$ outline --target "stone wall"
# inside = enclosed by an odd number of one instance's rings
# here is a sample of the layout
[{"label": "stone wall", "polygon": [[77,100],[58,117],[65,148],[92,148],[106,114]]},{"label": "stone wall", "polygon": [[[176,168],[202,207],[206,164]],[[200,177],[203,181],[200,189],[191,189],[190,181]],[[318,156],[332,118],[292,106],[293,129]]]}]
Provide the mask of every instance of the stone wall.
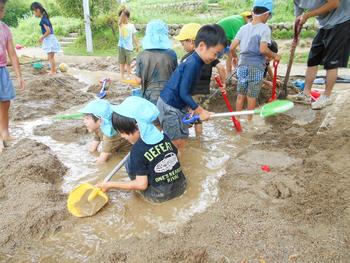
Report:
[{"label": "stone wall", "polygon": [[[273,31],[284,30],[292,30],[294,26],[294,23],[278,23],[274,24],[270,24],[270,26]],[[169,26],[168,24],[169,30],[170,37],[178,34],[183,25],[181,24],[170,24]],[[310,30],[317,30],[318,28],[318,24],[314,23],[316,24],[305,24],[303,27],[303,29]],[[135,25],[137,30],[145,31],[146,25],[138,24],[136,25]]]},{"label": "stone wall", "polygon": [[188,2],[176,3],[156,4],[148,4],[143,7],[143,8],[147,9],[151,9],[159,11],[165,11],[171,9],[171,10],[180,11],[194,11],[199,10],[205,5],[203,1],[190,1]]}]

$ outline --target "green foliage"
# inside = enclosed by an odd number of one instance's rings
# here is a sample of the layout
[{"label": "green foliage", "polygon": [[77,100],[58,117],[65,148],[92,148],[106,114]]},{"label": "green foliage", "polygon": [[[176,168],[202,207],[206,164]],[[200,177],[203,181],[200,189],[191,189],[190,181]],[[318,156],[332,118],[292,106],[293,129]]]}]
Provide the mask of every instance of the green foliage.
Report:
[{"label": "green foliage", "polygon": [[[58,4],[62,12],[65,16],[72,17],[78,17],[83,18],[83,0],[57,0],[57,4]],[[92,17],[97,16],[101,14],[106,13],[111,10],[116,10],[117,6],[118,6],[117,1],[113,0],[114,1],[108,0],[91,0],[89,1],[90,9],[90,16]]]},{"label": "green foliage", "polygon": [[[294,35],[294,31],[292,30],[288,30],[285,29],[281,30],[274,30],[272,33],[272,37],[275,39],[292,39]],[[305,30],[305,29],[301,31],[301,38],[311,38],[315,37],[316,33],[316,31],[314,30]]]},{"label": "green foliage", "polygon": [[26,1],[24,0],[10,0],[6,5],[6,13],[3,22],[12,27],[14,27],[18,25],[18,20],[22,18],[30,12],[29,7]]},{"label": "green foliage", "polygon": [[[13,34],[15,43],[18,43],[22,45],[28,46],[32,46],[39,45],[38,40],[41,34],[39,23],[39,19],[32,16],[31,17],[20,19],[19,23],[17,28],[11,29]],[[80,29],[82,25],[82,21],[80,19],[76,19],[72,18],[68,19],[65,17],[53,17],[49,20],[51,20],[54,30],[56,36],[66,36],[69,32],[74,32]]]}]

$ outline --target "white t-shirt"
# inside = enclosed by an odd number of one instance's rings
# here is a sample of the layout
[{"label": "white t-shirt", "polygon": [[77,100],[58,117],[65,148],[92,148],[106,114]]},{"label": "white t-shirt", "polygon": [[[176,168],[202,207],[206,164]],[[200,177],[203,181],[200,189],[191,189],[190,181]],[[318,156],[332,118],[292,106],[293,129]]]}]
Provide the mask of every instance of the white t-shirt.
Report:
[{"label": "white t-shirt", "polygon": [[129,23],[127,24],[123,24],[123,25],[119,27],[119,39],[118,46],[131,51],[133,50],[133,33],[134,35],[137,31],[134,25],[134,24]]}]

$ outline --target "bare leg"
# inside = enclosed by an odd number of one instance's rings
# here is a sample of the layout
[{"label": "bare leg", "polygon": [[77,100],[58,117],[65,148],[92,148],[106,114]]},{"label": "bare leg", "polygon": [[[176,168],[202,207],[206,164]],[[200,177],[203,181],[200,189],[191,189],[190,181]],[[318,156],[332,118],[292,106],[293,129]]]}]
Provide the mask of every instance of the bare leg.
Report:
[{"label": "bare leg", "polygon": [[124,79],[125,69],[124,68],[124,64],[120,64],[120,70],[121,74],[120,72],[121,76],[121,79]]},{"label": "bare leg", "polygon": [[243,109],[244,101],[246,97],[247,96],[240,95],[240,93],[237,97],[236,106],[236,111],[242,111]]},{"label": "bare leg", "polygon": [[55,53],[48,53],[48,58],[50,65],[51,68],[50,73],[51,74],[53,75],[56,74],[57,70],[56,72],[56,66],[55,59],[54,57]]},{"label": "bare leg", "polygon": [[[256,106],[256,99],[252,97],[247,97],[248,106],[248,110],[254,110]],[[252,121],[253,117],[253,115],[248,115],[247,118],[248,121]]]},{"label": "bare leg", "polygon": [[180,158],[181,155],[185,148],[186,144],[186,140],[184,139],[175,139],[177,140],[173,140],[172,142],[176,147],[178,150],[178,157]]},{"label": "bare leg", "polygon": [[194,125],[196,136],[197,137],[198,137],[202,134],[203,128],[201,123],[198,123]]},{"label": "bare leg", "polygon": [[[10,140],[11,140],[11,137],[9,133],[9,113],[10,101],[1,101],[0,104],[0,138],[5,141]],[[0,146],[1,148],[1,144]]]},{"label": "bare leg", "polygon": [[338,68],[334,69],[328,70],[326,72],[326,83],[325,96],[330,97],[334,86],[336,82],[338,75]]},{"label": "bare leg", "polygon": [[130,64],[125,64],[126,66],[127,71],[128,75],[128,77],[131,77],[131,68]]},{"label": "bare leg", "polygon": [[314,66],[312,67],[307,67],[305,79],[305,85],[303,93],[309,96],[311,91],[312,86],[317,74],[318,70],[318,66]]}]

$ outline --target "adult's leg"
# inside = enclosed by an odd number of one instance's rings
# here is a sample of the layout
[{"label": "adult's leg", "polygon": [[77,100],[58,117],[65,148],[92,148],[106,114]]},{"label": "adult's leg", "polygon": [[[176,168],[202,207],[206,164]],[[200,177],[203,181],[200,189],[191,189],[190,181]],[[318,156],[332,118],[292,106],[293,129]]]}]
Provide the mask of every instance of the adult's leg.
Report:
[{"label": "adult's leg", "polygon": [[338,75],[338,68],[334,68],[336,69],[330,69],[326,71],[326,83],[325,96],[330,97],[334,86],[336,82]]},{"label": "adult's leg", "polygon": [[318,70],[318,66],[310,66],[312,67],[307,67],[307,69],[305,75],[305,85],[303,93],[308,96],[310,96],[311,89],[314,81],[317,75]]},{"label": "adult's leg", "polygon": [[1,101],[0,104],[0,136],[4,141],[12,139],[11,138],[9,132],[9,115],[10,101]]}]

